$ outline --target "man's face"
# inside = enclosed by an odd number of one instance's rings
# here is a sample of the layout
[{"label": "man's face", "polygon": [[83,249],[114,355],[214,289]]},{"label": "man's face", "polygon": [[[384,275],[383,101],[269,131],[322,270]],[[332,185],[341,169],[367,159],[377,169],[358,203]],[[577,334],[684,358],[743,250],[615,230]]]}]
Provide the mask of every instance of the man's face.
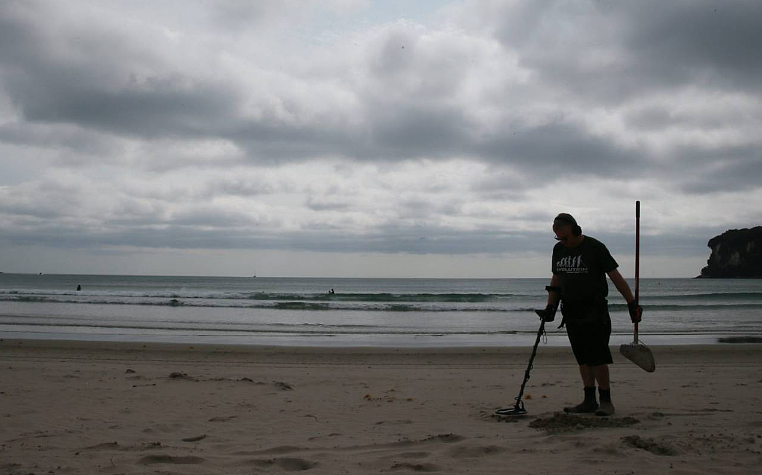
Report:
[{"label": "man's face", "polygon": [[576,243],[575,237],[573,234],[572,226],[570,225],[558,227],[554,232],[556,236],[556,240],[560,241],[564,246],[569,247],[573,247]]}]

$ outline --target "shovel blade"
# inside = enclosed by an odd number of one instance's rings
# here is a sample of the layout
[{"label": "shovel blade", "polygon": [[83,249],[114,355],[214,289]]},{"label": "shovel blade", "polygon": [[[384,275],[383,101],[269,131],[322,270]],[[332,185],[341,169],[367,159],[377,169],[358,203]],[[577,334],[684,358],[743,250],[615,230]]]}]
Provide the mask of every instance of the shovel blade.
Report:
[{"label": "shovel blade", "polygon": [[637,365],[647,372],[654,372],[656,368],[656,364],[651,350],[645,345],[641,343],[631,343],[629,344],[624,344],[620,346],[620,352],[623,356]]}]

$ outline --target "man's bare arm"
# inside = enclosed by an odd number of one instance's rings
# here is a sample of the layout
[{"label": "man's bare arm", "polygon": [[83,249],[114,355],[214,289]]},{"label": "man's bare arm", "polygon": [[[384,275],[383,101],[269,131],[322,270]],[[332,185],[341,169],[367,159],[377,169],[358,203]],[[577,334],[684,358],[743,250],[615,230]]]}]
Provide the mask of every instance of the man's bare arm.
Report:
[{"label": "man's bare arm", "polygon": [[[558,304],[560,300],[560,293],[555,291],[550,291],[548,295],[547,305],[555,308]],[[559,279],[557,275],[553,273],[549,286],[552,287],[559,287]]]},{"label": "man's bare arm", "polygon": [[615,269],[607,274],[617,289],[628,303],[628,309],[632,322],[635,323],[640,322],[642,317],[642,309],[639,305],[635,303],[634,298],[629,286],[619,272]]},{"label": "man's bare arm", "polygon": [[608,275],[612,282],[620,293],[623,296],[627,303],[634,301],[634,297],[629,286],[625,280],[621,275],[618,270],[614,269],[614,270],[608,273]]}]

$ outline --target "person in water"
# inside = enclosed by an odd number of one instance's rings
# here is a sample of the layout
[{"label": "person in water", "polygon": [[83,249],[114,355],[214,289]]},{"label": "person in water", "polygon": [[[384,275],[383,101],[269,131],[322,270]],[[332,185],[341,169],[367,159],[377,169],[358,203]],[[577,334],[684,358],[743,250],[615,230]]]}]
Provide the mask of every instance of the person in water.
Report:
[{"label": "person in water", "polygon": [[[566,326],[567,333],[580,373],[584,388],[584,401],[578,405],[564,408],[565,413],[594,413],[600,416],[608,416],[616,412],[611,397],[608,365],[613,363],[609,345],[611,325],[607,299],[608,294],[607,275],[627,303],[632,322],[640,322],[643,308],[638,306],[628,285],[617,269],[618,265],[604,244],[592,237],[584,235],[581,228],[570,214],[561,213],[554,219],[552,228],[558,243],[554,246],[552,254],[552,275],[547,305],[541,313],[544,321],[553,321],[559,300],[563,317],[561,327]],[[600,406],[596,398],[596,382],[600,399]]]}]

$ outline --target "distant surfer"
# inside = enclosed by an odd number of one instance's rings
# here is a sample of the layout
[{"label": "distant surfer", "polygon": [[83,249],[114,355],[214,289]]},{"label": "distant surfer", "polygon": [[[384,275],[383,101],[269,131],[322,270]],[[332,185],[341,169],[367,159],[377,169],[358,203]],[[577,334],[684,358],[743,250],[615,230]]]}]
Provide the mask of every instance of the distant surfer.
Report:
[{"label": "distant surfer", "polygon": [[76,290],[79,291],[83,290],[82,289],[81,285],[78,285]]},{"label": "distant surfer", "polygon": [[[560,292],[551,290],[543,317],[544,321],[552,321],[560,299],[563,318],[561,327],[565,326],[584,386],[584,401],[578,405],[564,408],[565,413],[594,413],[600,416],[611,416],[615,411],[610,392],[610,382],[608,365],[613,363],[609,345],[611,325],[607,299],[608,294],[607,275],[628,304],[628,308],[632,322],[640,322],[642,309],[638,306],[628,285],[617,269],[618,265],[604,244],[592,237],[583,235],[581,228],[570,214],[561,213],[554,220],[552,228],[558,242],[552,251],[552,275],[550,286],[560,288]],[[596,399],[596,381],[600,398],[600,406]]]},{"label": "distant surfer", "polygon": [[335,292],[333,288],[332,287],[328,293],[332,295],[336,293]]}]

